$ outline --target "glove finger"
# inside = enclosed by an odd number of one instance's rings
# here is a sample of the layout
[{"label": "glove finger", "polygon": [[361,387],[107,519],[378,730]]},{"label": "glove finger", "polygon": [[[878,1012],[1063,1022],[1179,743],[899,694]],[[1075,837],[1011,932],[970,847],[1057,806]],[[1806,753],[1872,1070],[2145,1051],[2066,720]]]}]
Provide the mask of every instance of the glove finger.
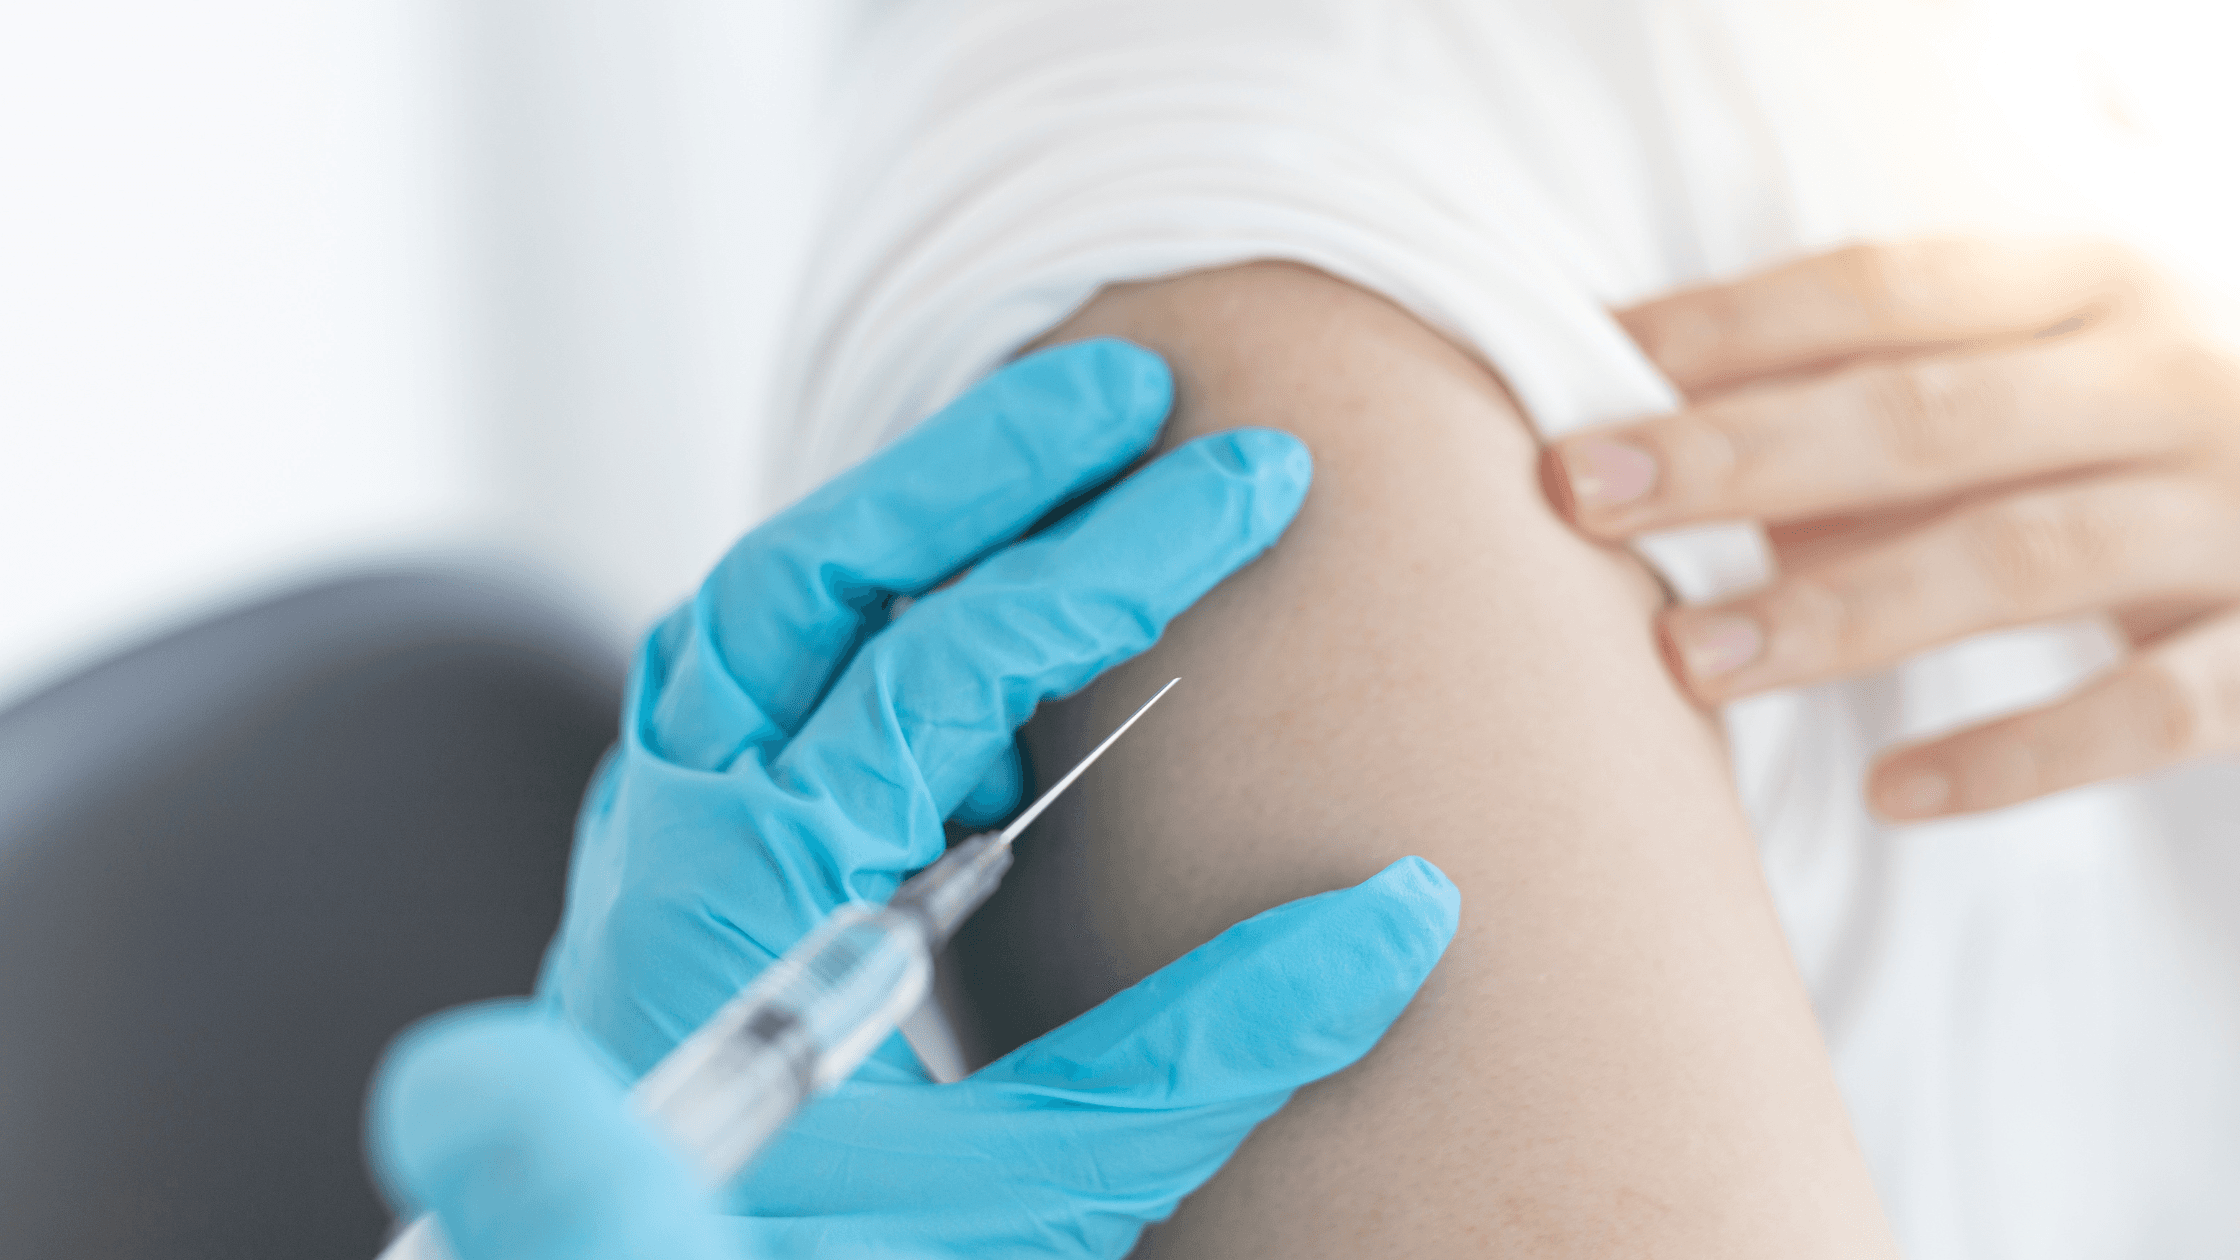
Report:
[{"label": "glove finger", "polygon": [[1166,1109],[1198,1107],[1289,1091],[1346,1067],[1367,1052],[1406,1006],[1444,952],[1458,924],[1460,893],[1436,866],[1419,857],[1402,858],[1358,886],[1296,901],[1248,919],[1104,1004],[991,1065],[975,1078],[1085,1100],[1103,1108]]},{"label": "glove finger", "polygon": [[797,729],[860,639],[880,625],[893,594],[922,592],[1020,533],[1062,502],[1116,475],[1154,441],[1172,403],[1172,379],[1159,356],[1124,342],[1106,339],[1059,347],[1027,357],[992,375],[889,448],[834,480],[746,536],[715,569],[696,597],[652,635],[643,675],[658,680],[641,703],[640,738],[662,755],[697,769],[722,769],[748,745],[782,738]]},{"label": "glove finger", "polygon": [[385,1058],[368,1101],[371,1164],[404,1216],[432,1209],[457,1260],[618,1260],[658,1255],[676,1260],[738,1260],[707,1197],[685,1166],[627,1108],[622,1085],[578,1034],[531,1004],[508,1000],[442,1014],[407,1032]]},{"label": "glove finger", "polygon": [[999,752],[996,759],[950,814],[950,820],[971,828],[991,827],[1013,813],[1022,805],[1026,789],[1026,774],[1021,752],[1015,739],[1011,745]]},{"label": "glove finger", "polygon": [[1297,901],[1248,920],[1089,1013],[954,1086],[917,1086],[858,1078],[811,1106],[726,1199],[734,1212],[762,1214],[742,1231],[767,1243],[819,1242],[836,1254],[856,1254],[872,1221],[951,1241],[962,1255],[1123,1255],[1144,1223],[1161,1219],[1216,1172],[1243,1140],[1299,1087],[1352,1064],[1373,1045],[1421,986],[1450,941],[1458,920],[1459,894],[1435,866],[1408,857],[1354,888]]},{"label": "glove finger", "polygon": [[956,584],[926,598],[863,648],[796,739],[772,763],[772,778],[830,820],[817,833],[833,839],[828,856],[859,897],[885,899],[899,872],[928,864],[943,850],[942,821],[990,766],[1042,699],[1074,692],[1114,665],[1152,646],[1169,620],[1275,541],[1302,502],[1312,471],[1308,452],[1294,437],[1269,430],[1242,430],[1200,438],[1164,456],[1042,535],[993,556]]}]

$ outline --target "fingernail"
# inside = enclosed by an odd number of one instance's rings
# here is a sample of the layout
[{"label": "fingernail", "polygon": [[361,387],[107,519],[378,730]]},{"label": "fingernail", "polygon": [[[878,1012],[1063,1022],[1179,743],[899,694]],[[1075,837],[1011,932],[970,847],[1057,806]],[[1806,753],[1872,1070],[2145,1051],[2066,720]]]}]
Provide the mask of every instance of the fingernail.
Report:
[{"label": "fingernail", "polygon": [[1912,771],[1904,774],[1884,786],[1878,794],[1881,812],[1892,818],[1920,818],[1940,813],[1953,798],[1953,784],[1949,776],[1937,771]]},{"label": "fingernail", "polygon": [[1757,620],[1745,616],[1727,614],[1687,621],[1674,621],[1669,630],[1684,666],[1692,678],[1707,680],[1728,674],[1756,659],[1764,648],[1764,636]]},{"label": "fingernail", "polygon": [[1656,483],[1660,474],[1657,460],[1649,451],[1630,443],[1592,438],[1560,447],[1560,457],[1574,502],[1583,508],[1605,508],[1619,506],[1641,499]]}]

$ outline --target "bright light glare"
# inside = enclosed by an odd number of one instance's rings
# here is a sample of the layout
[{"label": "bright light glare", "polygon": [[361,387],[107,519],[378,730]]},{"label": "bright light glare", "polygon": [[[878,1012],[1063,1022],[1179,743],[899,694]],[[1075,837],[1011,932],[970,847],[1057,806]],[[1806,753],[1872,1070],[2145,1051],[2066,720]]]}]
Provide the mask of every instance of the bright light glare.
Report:
[{"label": "bright light glare", "polygon": [[2030,149],[2036,162],[2064,183],[2086,220],[2103,222],[2173,263],[2196,282],[2232,300],[2240,297],[2240,73],[2233,61],[2240,44],[2240,7],[2195,0],[1981,0],[1977,21],[1985,97]]}]

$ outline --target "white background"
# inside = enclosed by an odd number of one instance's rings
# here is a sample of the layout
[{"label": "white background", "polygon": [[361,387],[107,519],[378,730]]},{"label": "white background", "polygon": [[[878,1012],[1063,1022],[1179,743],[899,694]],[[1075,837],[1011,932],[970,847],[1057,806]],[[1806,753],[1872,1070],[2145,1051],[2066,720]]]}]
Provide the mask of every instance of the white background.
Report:
[{"label": "white background", "polygon": [[0,0],[0,702],[169,624],[338,568],[414,558],[477,556],[544,573],[619,642],[679,597],[765,505],[753,501],[767,355],[802,233],[833,7],[712,0],[385,0],[85,0],[61,4]]}]

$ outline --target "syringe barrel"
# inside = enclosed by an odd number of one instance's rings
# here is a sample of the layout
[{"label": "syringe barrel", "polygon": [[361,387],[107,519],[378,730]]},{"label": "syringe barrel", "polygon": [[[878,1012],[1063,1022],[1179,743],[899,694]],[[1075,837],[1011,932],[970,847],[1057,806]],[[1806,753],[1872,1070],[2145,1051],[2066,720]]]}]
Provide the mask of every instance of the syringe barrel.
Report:
[{"label": "syringe barrel", "polygon": [[639,1108],[665,1130],[712,1186],[726,1181],[779,1130],[810,1095],[843,1081],[925,997],[931,972],[931,949],[918,917],[857,904],[842,907],[657,1065],[633,1091]]},{"label": "syringe barrel", "polygon": [[[931,949],[922,917],[853,903],[840,908],[655,1066],[631,1093],[636,1108],[660,1127],[711,1187],[726,1182],[780,1130],[810,1096],[844,1080],[893,1031],[898,1021],[924,999],[930,980]],[[452,1260],[433,1215],[422,1217],[393,1241],[380,1260]]]},{"label": "syringe barrel", "polygon": [[[1010,849],[987,832],[968,838],[903,886],[889,906],[843,905],[656,1065],[631,1094],[638,1109],[664,1131],[710,1185],[722,1185],[771,1139],[811,1096],[847,1078],[928,993],[933,953],[994,890],[1011,864]],[[380,1260],[450,1260],[433,1216],[422,1218],[395,1240]]]}]

